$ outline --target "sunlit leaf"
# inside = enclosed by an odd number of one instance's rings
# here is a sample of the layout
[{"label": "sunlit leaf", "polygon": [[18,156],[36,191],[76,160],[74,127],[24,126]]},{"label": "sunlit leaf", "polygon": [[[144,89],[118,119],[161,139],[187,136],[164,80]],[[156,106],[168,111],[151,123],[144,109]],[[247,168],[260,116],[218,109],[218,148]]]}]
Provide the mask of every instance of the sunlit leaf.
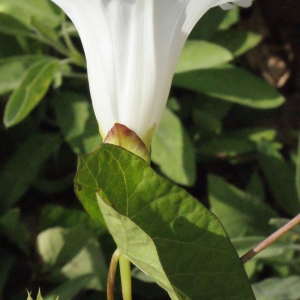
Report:
[{"label": "sunlit leaf", "polygon": [[214,43],[219,45],[227,49],[236,56],[239,56],[243,54],[247,51],[254,47],[261,41],[262,37],[261,35],[251,32],[244,31],[240,30],[235,30],[231,29],[233,30],[226,30],[218,31],[213,37],[211,41]]},{"label": "sunlit leaf", "polygon": [[58,205],[47,205],[44,209],[41,216],[40,227],[41,231],[52,227],[59,226],[66,228],[71,228],[76,226],[80,224],[86,228],[96,236],[99,236],[105,232],[106,232],[106,227],[90,218],[88,214],[83,211],[76,209],[65,208]]},{"label": "sunlit leaf", "polygon": [[174,86],[185,88],[193,91],[203,93],[218,98],[254,108],[263,109],[268,109],[277,107],[283,104],[284,100],[283,96],[278,93],[277,90],[261,79],[253,75],[247,71],[238,67],[231,65],[223,65],[221,66],[205,70],[199,70],[185,73],[175,74],[173,81]]},{"label": "sunlit leaf", "polygon": [[40,233],[37,238],[37,242],[38,252],[42,259],[45,265],[45,269],[51,276],[57,280],[65,278],[72,279],[79,278],[84,275],[92,275],[92,278],[86,283],[86,287],[92,288],[97,290],[101,290],[104,288],[106,280],[107,272],[106,264],[100,248],[99,242],[86,230],[80,227],[69,229],[65,229],[58,227],[51,228]]},{"label": "sunlit leaf", "polygon": [[253,285],[253,289],[257,300],[295,300],[299,299],[300,295],[300,277],[295,275],[294,276],[290,276],[286,278],[269,278],[262,281]]},{"label": "sunlit leaf", "polygon": [[85,96],[76,93],[66,92],[67,93],[62,93],[55,98],[54,103],[54,107],[58,123],[66,140],[70,145],[76,154],[88,154],[95,150],[100,144],[102,140],[99,130],[98,124],[93,111],[92,105]]},{"label": "sunlit leaf", "polygon": [[93,173],[97,171],[96,179],[102,199],[98,198],[101,209],[109,229],[122,253],[166,290],[172,299],[200,299],[204,300],[221,299],[232,299],[249,300],[254,298],[245,273],[239,259],[218,219],[195,199],[182,189],[156,174],[145,161],[131,153],[119,147],[107,144],[101,146],[97,151],[88,156],[81,157],[76,181],[76,192],[85,201],[95,201],[87,196],[92,192],[79,180],[88,172]]},{"label": "sunlit leaf", "polygon": [[0,94],[4,94],[13,90],[18,87],[21,83],[24,76],[27,70],[30,66],[38,61],[42,60],[46,58],[46,56],[38,55],[23,55],[21,56],[12,56],[4,59],[0,59]]},{"label": "sunlit leaf", "polygon": [[9,100],[5,108],[4,117],[4,123],[6,127],[10,127],[15,125],[23,120],[35,107],[47,92],[50,85],[54,77],[55,73],[59,67],[59,61],[55,59],[47,59],[36,63],[29,68],[25,74],[19,87],[14,91]]},{"label": "sunlit leaf", "polygon": [[59,15],[55,12],[53,4],[49,1],[45,0],[25,0],[27,1],[21,0],[0,0],[0,13],[3,13],[17,19],[24,24],[29,25],[30,23],[30,18],[33,16],[39,19],[44,21],[48,26],[55,27],[59,24],[60,20]]},{"label": "sunlit leaf", "polygon": [[233,54],[224,47],[209,42],[203,41],[194,40],[194,41],[191,40],[186,43],[184,47],[177,65],[175,73],[180,73],[200,69],[207,69],[221,64],[226,63],[233,59]]},{"label": "sunlit leaf", "polygon": [[168,109],[166,109],[161,122],[154,135],[152,143],[152,152],[151,156],[153,161],[158,164],[162,172],[170,179],[177,183],[190,186],[194,184],[196,175],[196,170],[195,151],[187,133],[183,127],[179,118]]}]

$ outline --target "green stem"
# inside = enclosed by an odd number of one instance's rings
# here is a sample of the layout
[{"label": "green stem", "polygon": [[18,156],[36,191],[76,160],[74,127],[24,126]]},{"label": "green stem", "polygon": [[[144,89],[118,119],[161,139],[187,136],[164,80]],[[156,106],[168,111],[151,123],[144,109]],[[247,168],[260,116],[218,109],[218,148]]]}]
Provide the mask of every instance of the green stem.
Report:
[{"label": "green stem", "polygon": [[115,279],[116,269],[119,259],[121,255],[120,251],[117,249],[114,253],[112,257],[110,265],[108,274],[107,289],[107,300],[114,300],[114,287]]},{"label": "green stem", "polygon": [[131,275],[130,262],[127,258],[122,255],[120,257],[120,270],[121,278],[122,290],[123,300],[132,300],[131,283]]}]

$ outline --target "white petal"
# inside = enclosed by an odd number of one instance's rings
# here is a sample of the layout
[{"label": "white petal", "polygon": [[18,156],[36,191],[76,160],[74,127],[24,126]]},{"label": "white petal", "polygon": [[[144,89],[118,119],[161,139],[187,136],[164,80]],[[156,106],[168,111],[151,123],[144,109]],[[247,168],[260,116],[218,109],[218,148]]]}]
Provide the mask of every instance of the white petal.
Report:
[{"label": "white petal", "polygon": [[236,2],[235,0],[236,4],[242,7],[250,7],[253,1],[254,0],[236,0]]},{"label": "white petal", "polygon": [[[183,46],[191,30],[204,13],[212,7],[219,5],[226,6],[227,0],[73,0],[52,0],[63,9],[73,22],[77,29],[81,38],[87,61],[89,84],[94,110],[103,135],[106,135],[116,122],[121,123],[137,133],[141,138],[155,124],[159,123],[165,107],[175,68]],[[235,0],[237,4],[248,5],[251,0]]]},{"label": "white petal", "polygon": [[234,8],[234,6],[232,4],[228,3],[223,3],[225,4],[221,4],[220,7],[225,10],[229,10]]}]

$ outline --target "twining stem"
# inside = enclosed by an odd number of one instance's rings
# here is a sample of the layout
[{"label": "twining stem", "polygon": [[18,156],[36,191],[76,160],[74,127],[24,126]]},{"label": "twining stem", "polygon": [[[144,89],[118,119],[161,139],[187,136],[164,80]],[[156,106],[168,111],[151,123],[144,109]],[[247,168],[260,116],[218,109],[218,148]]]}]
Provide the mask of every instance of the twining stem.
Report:
[{"label": "twining stem", "polygon": [[122,255],[121,254],[119,262],[120,266],[121,281],[122,289],[123,300],[132,300],[131,283],[131,275],[130,262],[127,258]]},{"label": "twining stem", "polygon": [[241,262],[244,264],[267,247],[273,243],[281,237],[287,232],[293,228],[300,223],[300,214],[299,214],[291,220],[263,241],[249,251],[241,257],[240,258]]},{"label": "twining stem", "polygon": [[108,274],[107,289],[107,300],[114,300],[114,287],[116,270],[119,259],[121,255],[121,252],[117,249],[114,253],[112,257],[110,265]]}]

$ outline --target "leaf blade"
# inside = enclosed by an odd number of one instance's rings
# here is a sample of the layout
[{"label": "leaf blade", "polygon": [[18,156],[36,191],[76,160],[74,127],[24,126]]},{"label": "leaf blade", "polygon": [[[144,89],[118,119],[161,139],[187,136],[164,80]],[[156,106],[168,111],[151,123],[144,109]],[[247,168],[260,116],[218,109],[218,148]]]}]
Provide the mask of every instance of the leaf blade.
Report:
[{"label": "leaf blade", "polygon": [[235,103],[259,109],[268,109],[275,108],[284,103],[284,98],[275,89],[259,78],[240,68],[228,64],[205,70],[199,70],[185,73],[175,74],[173,81],[173,85],[190,90]]},{"label": "leaf blade", "polygon": [[29,68],[24,77],[19,87],[14,91],[9,100],[5,108],[4,117],[4,123],[7,128],[15,125],[23,120],[32,110],[36,106],[46,93],[53,79],[55,74],[59,67],[59,61],[55,59],[47,59],[36,63]]},{"label": "leaf blade", "polygon": [[[239,259],[222,226],[215,216],[185,191],[167,180],[157,175],[146,162],[129,152],[119,147],[105,144],[92,154],[90,159],[84,158],[85,169],[90,168],[98,171],[97,183],[100,190],[100,204],[104,218],[109,229],[118,235],[117,239],[122,240],[117,244],[125,251],[125,256],[135,257],[135,263],[147,273],[152,271],[154,266],[146,262],[149,257],[156,262],[160,262],[167,277],[163,277],[163,272],[159,272],[159,284],[167,289],[172,299],[201,299],[205,300],[220,299],[254,299],[249,283]],[[156,248],[145,245],[142,238],[138,244],[136,240],[142,230],[144,238],[150,237]],[[126,252],[131,246],[131,241],[136,248],[134,253]],[[80,184],[77,174],[75,181],[76,185]],[[77,193],[85,193],[84,186]],[[146,250],[142,252],[139,246]],[[162,271],[159,266],[156,271]],[[146,251],[151,248],[150,252]]]}]

